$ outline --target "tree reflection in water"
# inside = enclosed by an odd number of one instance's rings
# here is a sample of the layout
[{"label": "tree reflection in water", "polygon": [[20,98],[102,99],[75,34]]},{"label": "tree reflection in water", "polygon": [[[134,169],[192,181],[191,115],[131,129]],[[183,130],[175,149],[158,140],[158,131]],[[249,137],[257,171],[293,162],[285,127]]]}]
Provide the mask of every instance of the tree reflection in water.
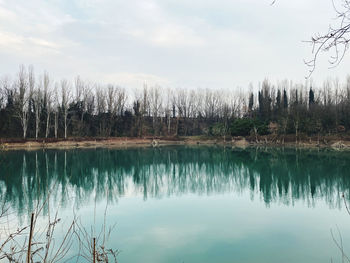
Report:
[{"label": "tree reflection in water", "polygon": [[250,190],[252,198],[257,197],[262,198],[267,206],[272,202],[280,202],[291,206],[295,200],[303,200],[309,206],[313,206],[318,199],[323,199],[332,207],[340,207],[342,203],[341,195],[344,191],[349,198],[350,174],[350,157],[348,153],[327,151],[284,149],[271,149],[267,150],[249,149],[244,150],[227,148],[198,146],[199,147],[171,146],[155,148],[108,149],[47,150],[33,151],[21,151],[1,152],[0,157],[0,197],[7,202],[20,214],[33,210],[34,200],[45,200],[48,194],[48,189],[53,189],[52,197],[56,197],[55,202],[64,205],[71,200],[70,197],[73,193],[76,204],[80,205],[94,194],[98,200],[107,199],[112,202],[133,190],[143,194],[144,199],[151,197],[162,198],[160,197],[190,193],[201,195],[208,195],[215,193]]}]

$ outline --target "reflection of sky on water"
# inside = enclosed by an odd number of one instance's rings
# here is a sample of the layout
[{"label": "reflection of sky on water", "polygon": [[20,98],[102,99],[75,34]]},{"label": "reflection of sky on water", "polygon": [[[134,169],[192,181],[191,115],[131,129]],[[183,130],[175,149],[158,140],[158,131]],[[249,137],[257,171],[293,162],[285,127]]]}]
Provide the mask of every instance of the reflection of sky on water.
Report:
[{"label": "reflection of sky on water", "polygon": [[[318,202],[314,208],[309,208],[301,201],[296,201],[293,206],[283,204],[273,203],[268,207],[259,199],[251,200],[249,190],[238,195],[232,194],[215,194],[208,196],[200,196],[193,194],[187,194],[159,199],[151,198],[144,201],[142,196],[121,198],[117,204],[108,206],[108,225],[116,223],[116,228],[110,242],[121,250],[120,262],[251,262],[286,262],[286,257],[291,262],[329,262],[330,258],[339,259],[339,252],[335,247],[330,234],[330,229],[339,226],[343,234],[344,244],[350,244],[350,221],[349,216],[344,210],[332,209],[323,201]],[[89,219],[93,205],[78,210],[86,225],[93,224],[92,218]],[[97,214],[102,214],[105,208],[105,204],[100,203],[97,208]]]}]

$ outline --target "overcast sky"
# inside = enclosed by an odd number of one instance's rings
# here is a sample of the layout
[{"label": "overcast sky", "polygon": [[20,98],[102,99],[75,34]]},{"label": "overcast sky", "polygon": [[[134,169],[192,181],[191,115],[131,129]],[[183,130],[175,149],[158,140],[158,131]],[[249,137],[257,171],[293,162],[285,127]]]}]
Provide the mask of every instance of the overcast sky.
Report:
[{"label": "overcast sky", "polygon": [[[36,74],[46,70],[56,79],[64,77],[71,79],[78,74],[84,79],[98,82],[118,84],[127,88],[142,87],[143,83],[175,88],[216,88],[233,89],[237,87],[247,88],[250,82],[256,85],[265,78],[275,81],[287,78],[301,83],[309,71],[302,61],[311,57],[311,47],[302,40],[309,40],[314,33],[326,31],[330,23],[334,23],[334,13],[331,0],[278,0],[275,5],[270,6],[271,0],[71,0],[0,0],[0,74],[13,74],[18,70],[19,64],[33,64]],[[350,60],[348,55],[341,65],[335,69],[328,69],[326,57],[320,61],[313,76],[314,81],[320,83],[328,77],[339,77],[342,81],[350,71]]]}]

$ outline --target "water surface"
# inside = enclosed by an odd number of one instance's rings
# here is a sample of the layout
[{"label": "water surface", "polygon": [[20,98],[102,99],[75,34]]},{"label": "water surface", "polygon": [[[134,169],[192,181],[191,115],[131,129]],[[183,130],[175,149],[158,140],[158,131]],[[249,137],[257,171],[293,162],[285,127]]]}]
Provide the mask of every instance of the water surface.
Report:
[{"label": "water surface", "polygon": [[45,200],[50,189],[52,202],[57,207],[63,220],[69,220],[74,210],[84,224],[99,229],[104,221],[104,212],[107,206],[106,224],[116,224],[108,245],[120,249],[119,262],[320,262],[341,262],[341,257],[331,237],[330,229],[340,228],[346,252],[350,250],[350,217],[344,209],[342,194],[349,200],[350,174],[350,153],[328,151],[281,149],[235,149],[219,147],[199,147],[176,146],[153,148],[64,150],[16,151],[0,153],[0,198],[10,204],[13,212],[18,215],[19,223],[24,223],[38,200]]}]

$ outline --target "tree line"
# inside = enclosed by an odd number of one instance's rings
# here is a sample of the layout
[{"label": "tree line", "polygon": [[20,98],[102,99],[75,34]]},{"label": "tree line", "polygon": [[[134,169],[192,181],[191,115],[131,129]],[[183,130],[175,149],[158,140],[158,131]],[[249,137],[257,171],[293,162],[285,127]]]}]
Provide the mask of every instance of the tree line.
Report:
[{"label": "tree line", "polygon": [[149,87],[145,85],[142,89],[131,92],[116,85],[103,85],[84,81],[78,76],[72,82],[65,79],[54,81],[46,71],[37,77],[32,66],[26,67],[22,65],[14,77],[2,76],[0,83],[0,138],[39,138],[98,137],[125,136],[132,137],[155,136],[191,136],[196,135],[219,136],[254,136],[270,134],[283,135],[293,134],[298,138],[301,134],[314,135],[321,135],[343,133],[350,129],[350,76],[343,84],[337,79],[328,79],[320,86],[316,86],[310,81],[300,84],[285,80],[274,84],[265,79],[255,92],[252,85],[248,88],[249,92],[202,89],[165,89],[158,86]]}]

